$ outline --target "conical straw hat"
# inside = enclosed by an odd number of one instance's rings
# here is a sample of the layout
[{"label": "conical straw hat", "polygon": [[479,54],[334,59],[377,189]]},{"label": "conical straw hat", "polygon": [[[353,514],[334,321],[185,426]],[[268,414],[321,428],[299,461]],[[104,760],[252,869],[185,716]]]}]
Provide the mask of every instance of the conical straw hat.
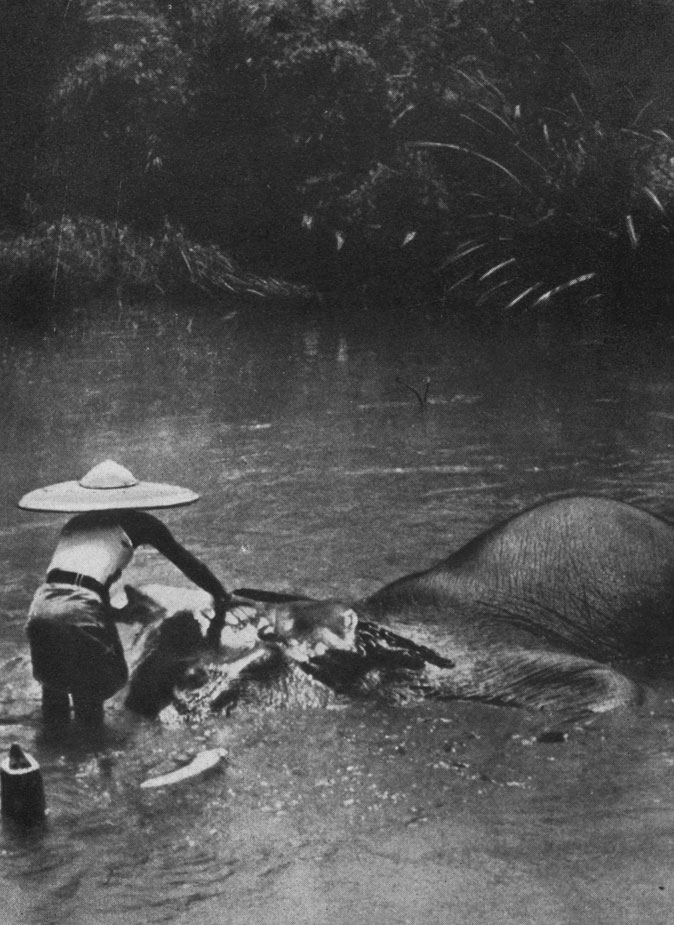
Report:
[{"label": "conical straw hat", "polygon": [[36,511],[46,511],[70,513],[103,510],[163,508],[189,504],[197,500],[199,496],[191,490],[169,484],[138,481],[129,470],[111,460],[106,460],[93,468],[81,479],[54,484],[28,493],[18,503],[20,508]]}]

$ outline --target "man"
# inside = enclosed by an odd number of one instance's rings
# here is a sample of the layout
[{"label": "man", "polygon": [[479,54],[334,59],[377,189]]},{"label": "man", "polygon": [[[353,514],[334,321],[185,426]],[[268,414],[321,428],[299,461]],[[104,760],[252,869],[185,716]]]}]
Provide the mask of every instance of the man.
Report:
[{"label": "man", "polygon": [[77,513],[62,529],[43,584],[38,588],[31,605],[26,629],[30,646],[34,677],[42,684],[42,708],[45,721],[52,724],[69,720],[71,696],[76,720],[93,727],[103,722],[103,703],[126,684],[128,671],[110,600],[110,588],[130,562],[138,545],[152,545],[197,585],[213,596],[215,613],[208,632],[208,641],[217,646],[230,596],[209,568],[178,542],[164,524],[143,509],[186,505],[199,499],[197,493],[172,485],[139,481],[125,468],[108,459],[95,467],[79,481],[62,482],[29,493],[21,499],[18,506],[30,510]]}]

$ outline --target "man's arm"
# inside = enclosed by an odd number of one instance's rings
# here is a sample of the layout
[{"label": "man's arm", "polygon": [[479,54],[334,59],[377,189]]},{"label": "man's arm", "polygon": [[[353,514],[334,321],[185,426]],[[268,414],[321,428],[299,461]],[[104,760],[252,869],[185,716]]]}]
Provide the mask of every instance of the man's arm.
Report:
[{"label": "man's arm", "polygon": [[199,587],[212,595],[216,602],[228,602],[230,596],[220,581],[204,563],[181,545],[174,537],[170,530],[159,520],[146,512],[138,511],[124,511],[119,514],[119,522],[135,547],[141,545],[150,545],[172,562],[182,573]]}]

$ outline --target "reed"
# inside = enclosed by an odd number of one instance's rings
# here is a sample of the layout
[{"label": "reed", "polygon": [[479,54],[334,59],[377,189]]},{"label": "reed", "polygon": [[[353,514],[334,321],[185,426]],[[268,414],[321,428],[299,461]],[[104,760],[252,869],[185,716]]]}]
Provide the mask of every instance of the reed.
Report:
[{"label": "reed", "polygon": [[216,299],[231,294],[256,298],[311,298],[312,292],[306,287],[246,271],[215,245],[201,244],[188,240],[180,230],[166,223],[157,236],[143,236],[129,228],[87,217],[75,219],[65,215],[56,221],[41,224],[30,232],[0,238],[0,289],[16,299],[27,293],[45,299],[101,292],[171,295],[194,292]]},{"label": "reed", "polygon": [[600,101],[589,109],[571,92],[565,109],[545,107],[530,110],[511,101],[484,76],[462,74],[467,86],[453,127],[457,137],[450,142],[418,140],[408,146],[429,153],[441,167],[447,188],[452,194],[452,228],[445,233],[451,244],[437,271],[444,283],[446,301],[464,300],[477,308],[511,312],[561,305],[585,308],[604,303],[628,309],[647,298],[668,304],[674,278],[674,140],[659,126],[642,126],[649,107],[630,102],[633,114],[622,126],[602,117]]}]

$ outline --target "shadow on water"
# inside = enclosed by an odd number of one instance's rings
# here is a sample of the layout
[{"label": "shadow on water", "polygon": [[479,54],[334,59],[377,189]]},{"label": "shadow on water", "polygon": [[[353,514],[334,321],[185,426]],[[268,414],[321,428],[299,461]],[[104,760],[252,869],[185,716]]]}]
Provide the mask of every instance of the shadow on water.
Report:
[{"label": "shadow on water", "polygon": [[[2,491],[3,707],[0,752],[20,740],[43,765],[50,813],[45,831],[26,836],[0,829],[1,879],[7,924],[178,922],[312,923],[619,922],[668,921],[671,904],[672,763],[674,759],[674,686],[663,678],[651,706],[631,714],[601,717],[562,739],[535,740],[541,722],[517,711],[456,702],[398,709],[354,703],[331,710],[243,712],[194,730],[138,721],[111,709],[104,741],[45,738],[38,723],[38,694],[25,659],[23,624],[29,600],[48,563],[62,517],[20,512],[13,502],[30,488],[80,474],[105,457],[117,458],[140,476],[190,485],[203,495],[196,506],[162,514],[168,525],[232,587],[252,586],[352,598],[437,560],[492,523],[545,497],[587,492],[622,498],[672,517],[674,398],[670,333],[640,339],[607,331],[596,318],[573,332],[526,318],[518,326],[390,314],[386,319],[348,311],[287,317],[268,309],[258,318],[234,305],[223,312],[188,305],[123,307],[93,303],[38,330],[5,339],[0,356],[0,480]],[[223,746],[227,764],[210,776],[170,790],[142,791],[141,781],[176,767],[204,748]],[[182,583],[170,564],[141,549],[125,577],[131,583]],[[405,382],[418,389],[429,380],[423,409]]]}]

